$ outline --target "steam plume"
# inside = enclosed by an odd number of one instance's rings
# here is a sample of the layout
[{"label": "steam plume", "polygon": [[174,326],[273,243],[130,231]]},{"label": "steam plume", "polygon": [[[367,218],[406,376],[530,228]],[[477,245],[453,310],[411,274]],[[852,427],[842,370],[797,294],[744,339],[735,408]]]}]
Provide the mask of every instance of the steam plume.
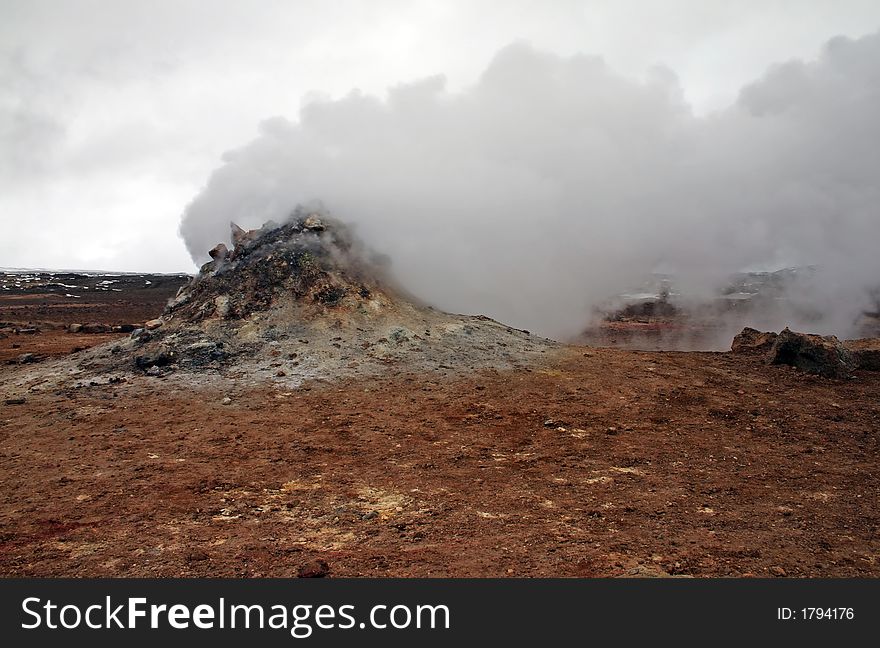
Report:
[{"label": "steam plume", "polygon": [[446,310],[484,314],[552,336],[563,337],[582,329],[593,304],[627,289],[656,269],[674,270],[683,289],[693,294],[713,292],[728,274],[745,269],[814,264],[822,270],[803,296],[825,316],[811,328],[846,336],[860,311],[869,306],[868,289],[880,282],[880,120],[880,33],[856,40],[839,37],[828,42],[815,62],[783,62],[743,89],[734,105],[709,117],[696,117],[685,103],[675,73],[658,67],[641,82],[616,75],[599,58],[581,55],[564,58],[517,43],[500,51],[472,89],[450,94],[441,75],[392,88],[384,99],[353,92],[340,100],[316,100],[304,106],[296,122],[277,116],[262,123],[257,139],[228,155],[184,213],[180,231],[194,260],[201,261],[210,247],[227,237],[229,220],[254,228],[270,218],[281,222],[296,204],[319,200],[337,217],[352,223],[369,246],[391,256],[394,275],[413,293]]}]

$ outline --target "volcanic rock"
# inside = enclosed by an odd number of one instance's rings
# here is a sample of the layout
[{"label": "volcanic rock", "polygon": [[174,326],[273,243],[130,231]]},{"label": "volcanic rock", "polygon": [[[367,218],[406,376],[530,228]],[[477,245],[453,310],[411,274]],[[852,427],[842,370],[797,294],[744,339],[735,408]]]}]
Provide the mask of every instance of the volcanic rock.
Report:
[{"label": "volcanic rock", "polygon": [[341,315],[349,315],[354,311],[365,314],[381,312],[383,305],[391,302],[377,282],[382,278],[376,268],[369,267],[341,224],[329,228],[325,222],[312,215],[280,226],[269,224],[260,229],[246,232],[237,226],[233,226],[233,237],[236,247],[228,262],[220,266],[206,267],[166,309],[166,313],[178,320],[197,323],[216,318],[242,319],[280,307],[296,306],[298,320],[312,320],[326,313],[326,307],[338,307]]},{"label": "volcanic rock", "polygon": [[245,240],[246,236],[246,231],[233,222],[230,222],[231,238],[233,246],[237,246]]},{"label": "volcanic rock", "polygon": [[880,371],[880,339],[876,338],[852,340],[844,342],[844,346],[849,350],[852,355],[856,365],[859,369],[873,371]]},{"label": "volcanic rock", "polygon": [[119,353],[98,346],[77,361],[91,372],[150,371],[160,366],[163,376],[173,363],[176,378],[199,382],[229,378],[255,383],[270,381],[297,387],[307,381],[384,374],[392,367],[394,371],[468,373],[481,368],[510,368],[537,359],[558,344],[520,331],[485,317],[449,314],[417,303],[390,280],[388,264],[351,236],[346,226],[323,212],[297,208],[284,224],[268,223],[254,231],[232,226],[233,250],[223,257],[222,248],[216,247],[214,257],[167,305],[161,317],[132,332],[130,340],[118,341]]},{"label": "volcanic rock", "polygon": [[142,342],[148,341],[152,337],[151,333],[142,328],[135,328],[130,335],[130,339],[135,341]]},{"label": "volcanic rock", "polygon": [[107,325],[99,323],[93,322],[92,323],[88,323],[82,326],[81,330],[83,333],[94,334],[106,333],[111,331],[111,327]]},{"label": "volcanic rock", "polygon": [[209,251],[209,256],[216,261],[222,261],[226,259],[229,253],[229,252],[225,244],[220,243]]},{"label": "volcanic rock", "polygon": [[239,254],[252,245],[255,241],[261,237],[265,230],[277,227],[276,223],[268,223],[262,228],[250,230],[246,231],[233,222],[230,222],[231,235],[231,239],[234,245],[233,256]]},{"label": "volcanic rock", "polygon": [[175,352],[160,348],[154,351],[140,355],[135,357],[135,364],[138,368],[146,370],[152,367],[162,367],[170,364],[175,361]]},{"label": "volcanic rock", "polygon": [[765,358],[768,364],[782,364],[789,365],[810,373],[832,378],[841,378],[848,377],[856,367],[856,363],[852,355],[835,336],[821,336],[794,332],[786,328],[777,337]]},{"label": "volcanic rock", "polygon": [[731,347],[731,351],[735,353],[766,353],[773,345],[777,337],[776,332],[762,332],[746,326],[738,335],[734,337]]},{"label": "volcanic rock", "polygon": [[229,299],[228,295],[219,295],[214,298],[215,313],[217,317],[224,318],[228,317],[230,312]]},{"label": "volcanic rock", "polygon": [[303,228],[307,230],[314,231],[325,231],[325,226],[321,220],[315,215],[311,215],[303,221]]}]

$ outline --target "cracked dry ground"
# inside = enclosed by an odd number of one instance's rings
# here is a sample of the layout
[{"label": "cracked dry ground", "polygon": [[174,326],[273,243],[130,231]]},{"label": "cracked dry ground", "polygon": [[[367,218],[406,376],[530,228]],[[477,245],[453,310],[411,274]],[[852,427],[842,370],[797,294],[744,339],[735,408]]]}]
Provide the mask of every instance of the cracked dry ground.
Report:
[{"label": "cracked dry ground", "polygon": [[0,573],[9,576],[292,576],[307,561],[326,559],[334,576],[770,576],[880,576],[878,526],[880,377],[864,372],[851,381],[824,380],[731,354],[635,352],[567,347],[540,366],[506,372],[482,372],[466,378],[413,374],[338,384],[313,384],[307,389],[183,393],[147,379],[51,394],[31,394],[26,404],[0,408],[0,504]]}]

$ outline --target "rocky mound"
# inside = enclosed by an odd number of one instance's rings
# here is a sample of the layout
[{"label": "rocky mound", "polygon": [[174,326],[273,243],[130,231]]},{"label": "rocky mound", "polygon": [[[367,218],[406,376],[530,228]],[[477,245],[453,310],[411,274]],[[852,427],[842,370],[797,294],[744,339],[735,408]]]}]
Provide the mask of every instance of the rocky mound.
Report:
[{"label": "rocky mound", "polygon": [[194,280],[180,290],[176,298],[169,303],[163,320],[196,323],[213,317],[228,320],[240,320],[281,305],[285,301],[297,303],[299,320],[325,315],[330,307],[337,316],[364,309],[375,310],[381,303],[390,301],[379,284],[382,273],[378,265],[367,261],[365,251],[357,246],[342,224],[311,215],[297,218],[283,225],[267,224],[261,229],[246,232],[232,222],[233,251],[229,252],[223,243],[210,250],[212,261],[204,265]]},{"label": "rocky mound", "polygon": [[807,372],[827,377],[841,378],[850,376],[855,369],[874,371],[880,370],[880,339],[872,338],[842,341],[833,336],[823,336],[794,332],[787,328],[778,334],[771,332],[763,332],[747,327],[734,338],[731,349],[734,353],[745,354],[764,354],[765,360],[768,364],[783,364],[795,367]]},{"label": "rocky mound", "polygon": [[462,372],[485,367],[510,368],[546,352],[557,344],[480,316],[451,315],[415,303],[389,282],[383,267],[352,237],[346,227],[323,214],[297,212],[285,224],[271,224],[246,232],[232,224],[233,250],[220,243],[210,253],[212,260],[170,301],[162,316],[133,332],[130,340],[88,354],[79,364],[90,372],[131,371],[156,376],[174,375],[188,378],[211,375],[281,381],[295,385],[308,378],[331,378],[384,372],[391,366],[414,372],[430,370]]}]

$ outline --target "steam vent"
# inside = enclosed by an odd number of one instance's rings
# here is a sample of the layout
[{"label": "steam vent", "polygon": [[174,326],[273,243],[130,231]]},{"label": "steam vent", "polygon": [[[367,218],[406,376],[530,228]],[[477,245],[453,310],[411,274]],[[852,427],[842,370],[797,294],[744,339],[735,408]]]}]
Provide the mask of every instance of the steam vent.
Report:
[{"label": "steam vent", "polygon": [[232,223],[232,251],[221,243],[210,251],[211,261],[171,300],[161,318],[149,322],[110,356],[115,368],[146,373],[156,377],[175,374],[232,375],[237,378],[271,379],[296,384],[308,379],[379,373],[394,364],[402,371],[458,372],[481,367],[507,368],[554,347],[555,343],[480,316],[451,315],[413,302],[390,284],[385,270],[351,234],[343,224],[325,215],[299,211],[285,224],[268,223],[258,230],[245,231]]}]

